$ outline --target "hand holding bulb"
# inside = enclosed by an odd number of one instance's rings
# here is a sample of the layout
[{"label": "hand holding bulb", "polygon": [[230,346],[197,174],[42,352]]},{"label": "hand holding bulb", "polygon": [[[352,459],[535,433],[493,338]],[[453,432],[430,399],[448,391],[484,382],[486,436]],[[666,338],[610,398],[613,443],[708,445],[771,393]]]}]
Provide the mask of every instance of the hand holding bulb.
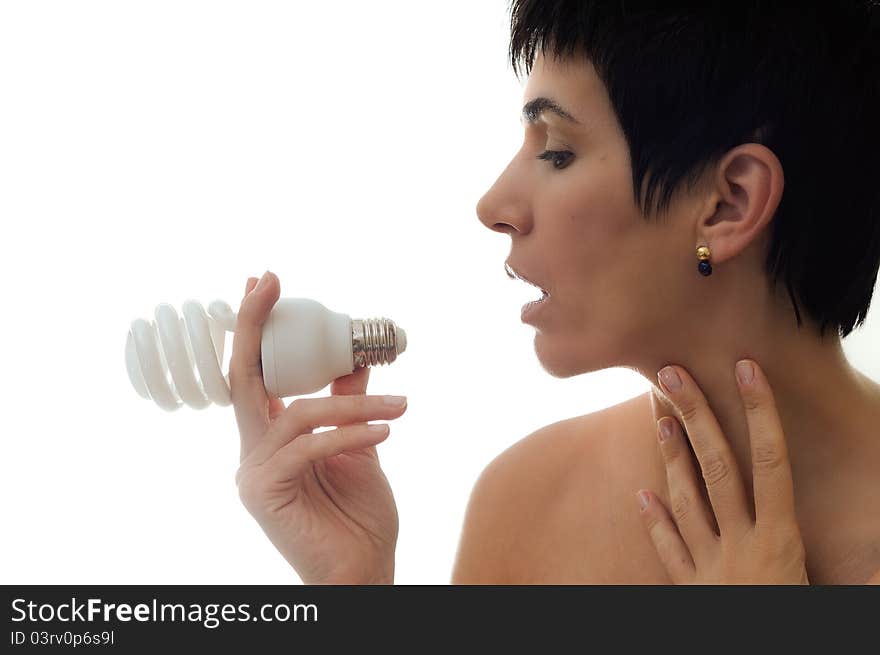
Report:
[{"label": "hand holding bulb", "polygon": [[[266,392],[261,367],[261,338],[263,326],[281,293],[278,277],[267,271],[257,286],[255,278],[249,279],[238,315],[229,372],[231,397],[241,438],[241,464],[236,476],[241,501],[262,527],[267,536],[307,584],[389,584],[393,582],[395,549],[398,535],[398,514],[392,491],[381,468],[375,446],[389,436],[388,424],[366,425],[370,420],[391,420],[404,414],[407,400],[403,397],[365,395],[370,369],[365,367],[332,381],[330,397],[297,399],[288,406]],[[314,434],[315,428],[336,425],[336,429]]]}]

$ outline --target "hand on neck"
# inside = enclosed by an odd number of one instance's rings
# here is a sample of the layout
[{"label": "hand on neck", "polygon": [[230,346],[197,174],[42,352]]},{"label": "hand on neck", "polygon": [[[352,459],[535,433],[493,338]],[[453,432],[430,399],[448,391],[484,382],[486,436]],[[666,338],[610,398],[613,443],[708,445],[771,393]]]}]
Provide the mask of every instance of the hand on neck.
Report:
[{"label": "hand on neck", "polygon": [[793,310],[787,310],[778,298],[756,303],[757,294],[740,285],[739,299],[726,294],[716,313],[701,314],[693,321],[683,320],[673,331],[661,336],[663,348],[655,348],[663,357],[645,355],[644,360],[630,365],[644,375],[661,395],[657,382],[657,372],[669,363],[684,367],[698,384],[734,452],[751,501],[751,454],[748,429],[741,398],[734,375],[735,362],[744,358],[753,359],[759,364],[770,382],[786,438],[796,490],[817,490],[833,483],[848,453],[863,452],[866,446],[877,448],[877,438],[872,438],[865,408],[871,405],[876,413],[877,388],[847,363],[838,335],[832,331],[820,339],[815,324],[805,320],[798,329]]}]

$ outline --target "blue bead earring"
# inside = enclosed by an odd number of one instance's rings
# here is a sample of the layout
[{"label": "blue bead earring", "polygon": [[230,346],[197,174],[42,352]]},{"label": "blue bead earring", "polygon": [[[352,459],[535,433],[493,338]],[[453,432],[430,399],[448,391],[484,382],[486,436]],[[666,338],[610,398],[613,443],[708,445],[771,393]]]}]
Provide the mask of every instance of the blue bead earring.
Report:
[{"label": "blue bead earring", "polygon": [[699,260],[698,269],[701,274],[705,276],[711,275],[712,271],[712,267],[709,260],[710,256],[710,251],[708,246],[699,246],[697,249],[697,256]]}]

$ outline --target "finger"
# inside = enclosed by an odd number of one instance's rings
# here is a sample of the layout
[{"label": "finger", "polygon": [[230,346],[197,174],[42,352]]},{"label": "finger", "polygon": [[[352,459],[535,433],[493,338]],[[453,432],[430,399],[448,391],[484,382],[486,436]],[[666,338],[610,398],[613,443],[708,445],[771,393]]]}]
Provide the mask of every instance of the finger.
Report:
[{"label": "finger", "polygon": [[741,360],[736,367],[736,378],[745,409],[749,432],[753,471],[753,482],[755,501],[756,525],[775,526],[786,523],[796,524],[794,493],[791,469],[784,434],[772,391],[766,378],[758,365],[753,360]]},{"label": "finger", "polygon": [[[280,399],[273,396],[269,396],[268,401],[268,416],[270,421],[274,421],[286,408],[284,402]],[[245,294],[246,296],[256,285],[259,279],[255,278],[249,278]]]},{"label": "finger", "polygon": [[[710,511],[706,505],[701,492],[697,474],[685,437],[677,420],[673,418],[664,418],[658,424],[658,436],[661,452],[666,465],[670,510],[678,530],[695,563],[699,564],[717,545],[718,538],[709,519]],[[662,428],[669,428],[667,433]]]},{"label": "finger", "polygon": [[[336,379],[331,383],[331,396],[335,396],[365,394],[367,389],[370,372],[370,367],[364,366],[354,371],[350,374]],[[364,449],[364,452],[373,457],[378,461],[378,454],[374,446]]]},{"label": "finger", "polygon": [[[674,405],[665,395],[657,385],[651,385],[651,406],[656,425],[662,418],[669,417],[675,420],[675,426],[683,436],[687,454],[693,467],[695,461],[695,456],[690,443],[680,426],[678,413]],[[711,526],[714,534],[717,530],[717,524],[710,503],[708,493],[704,484],[699,484],[699,493],[707,520]]]},{"label": "finger", "polygon": [[365,366],[355,370],[350,374],[338,378],[332,381],[330,391],[331,395],[350,395],[365,394],[369,378],[370,368]]},{"label": "finger", "polygon": [[261,358],[262,327],[280,294],[280,283],[275,275],[267,271],[263,278],[263,286],[257,285],[244,298],[239,309],[233,341],[233,349],[230,361],[229,376],[230,390],[241,438],[242,456],[249,452],[269,425],[268,400],[263,380]]},{"label": "finger", "polygon": [[376,445],[386,439],[390,432],[389,424],[376,424],[374,425],[348,425],[320,433],[299,435],[276,452],[265,463],[265,469],[270,479],[281,482],[300,476],[313,463],[344,452],[363,449]]},{"label": "finger", "polygon": [[655,424],[661,419],[668,416],[677,419],[678,417],[674,406],[662,393],[655,385],[651,385],[651,402],[652,412]]},{"label": "finger", "polygon": [[650,536],[656,551],[668,574],[675,584],[687,584],[693,577],[695,573],[695,566],[691,555],[670,514],[659,498],[654,494],[646,490],[639,490],[640,514],[644,525]]},{"label": "finger", "polygon": [[[352,396],[334,396],[318,398],[298,398],[276,419],[263,440],[252,452],[252,460],[258,464],[269,459],[273,454],[291,441],[297,439],[319,427],[332,426],[346,426],[365,423],[372,420],[391,420],[400,416],[406,411],[406,397],[354,395]],[[394,402],[397,398],[403,398],[403,404]]]},{"label": "finger", "polygon": [[727,533],[736,537],[752,527],[752,521],[741,476],[732,451],[705,397],[694,380],[681,366],[667,366],[658,373],[658,380],[663,390],[679,412],[689,440],[698,459],[716,520],[722,537]]},{"label": "finger", "polygon": [[268,414],[270,421],[273,421],[285,411],[286,407],[282,400],[274,396],[270,396],[268,402]]},{"label": "finger", "polygon": [[[284,402],[280,399],[273,396],[268,396],[268,417],[270,421],[274,421],[286,408]],[[245,296],[256,286],[258,279],[254,277],[248,278],[248,280],[246,287]]]}]

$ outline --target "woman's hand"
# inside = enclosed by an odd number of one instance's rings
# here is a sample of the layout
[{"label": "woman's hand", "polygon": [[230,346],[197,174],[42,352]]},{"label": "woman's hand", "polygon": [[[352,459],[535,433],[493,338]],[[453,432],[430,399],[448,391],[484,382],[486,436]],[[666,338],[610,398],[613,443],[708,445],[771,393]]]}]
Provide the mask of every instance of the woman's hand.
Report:
[{"label": "woman's hand", "polygon": [[[238,315],[229,372],[232,399],[241,439],[241,462],[236,477],[241,500],[276,547],[307,584],[393,584],[394,559],[398,530],[398,514],[392,491],[381,468],[375,446],[389,436],[388,424],[368,426],[365,421],[395,419],[406,411],[405,397],[397,404],[386,402],[394,396],[365,396],[369,373],[366,367],[332,382],[330,397],[296,399],[286,408],[280,399],[267,396],[262,376],[261,357],[262,326],[280,296],[279,278],[267,271],[258,286],[256,278],[249,278]],[[335,430],[313,433],[320,426],[339,426]]]},{"label": "woman's hand", "polygon": [[[683,384],[676,390],[667,386],[663,371],[659,377],[661,387],[684,421],[687,438],[675,417],[667,415],[658,421],[658,437],[667,472],[671,514],[655,494],[640,489],[641,515],[661,560],[675,584],[809,584],[805,566],[805,550],[796,519],[792,478],[784,436],[771,389],[761,370],[752,360],[744,360],[746,374],[750,364],[754,373],[749,383],[740,373],[743,362],[738,363],[736,379],[745,408],[750,437],[755,505],[754,521],[748,507],[744,485],[731,449],[701,391],[688,373],[681,367],[671,365]],[[685,438],[690,441],[702,472],[702,480],[698,480]],[[661,401],[653,394],[652,401],[656,418],[664,413],[659,406]],[[707,506],[702,489],[704,483],[711,505]],[[716,534],[712,519],[713,514],[720,533]]]}]

